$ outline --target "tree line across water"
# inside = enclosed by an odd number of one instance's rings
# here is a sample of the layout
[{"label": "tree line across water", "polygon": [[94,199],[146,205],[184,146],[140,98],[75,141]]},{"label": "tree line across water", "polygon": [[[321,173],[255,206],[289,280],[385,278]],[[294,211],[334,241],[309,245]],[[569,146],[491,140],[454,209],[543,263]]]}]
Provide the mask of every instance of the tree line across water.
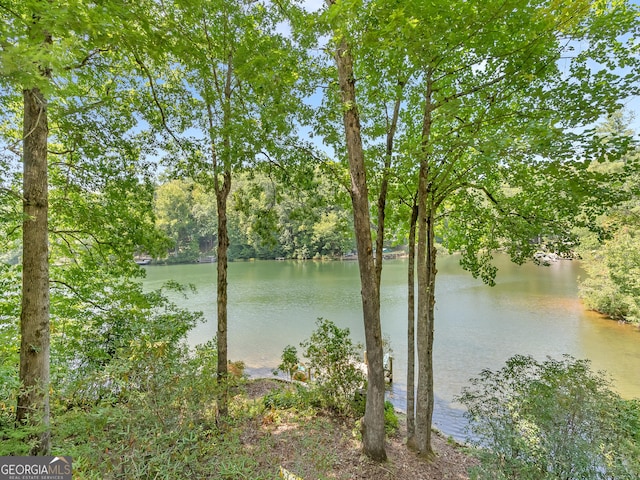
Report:
[{"label": "tree line across water", "polygon": [[[240,174],[234,186],[229,213],[229,259],[338,259],[355,251],[353,226],[346,189],[336,182],[317,171],[310,173],[309,185],[290,190],[263,173]],[[587,275],[579,279],[580,295],[587,307],[617,320],[633,323],[640,322],[640,257],[640,234],[638,187],[638,175],[634,174],[625,180],[612,183],[611,188],[625,191],[629,198],[606,210],[598,217],[594,229],[576,228],[569,256],[580,260]],[[217,239],[217,222],[215,196],[193,181],[174,179],[156,185],[154,200],[155,225],[172,241],[169,248],[158,261],[162,263],[182,263],[215,260]],[[621,134],[633,138],[634,132],[629,129],[630,116],[618,112],[599,127],[603,134]],[[595,170],[622,172],[627,164],[637,161],[638,153],[632,150],[619,161],[590,167]],[[384,244],[390,250],[406,252],[407,237],[400,227],[393,231]],[[539,236],[532,240],[544,258],[549,252],[547,238]]]},{"label": "tree line across water", "polygon": [[[215,418],[228,420],[231,389],[228,353],[227,262],[249,247],[262,255],[278,244],[284,257],[332,255],[352,239],[358,252],[368,372],[361,436],[364,453],[374,460],[385,460],[384,379],[380,314],[380,283],[384,245],[401,240],[407,245],[408,446],[426,459],[432,458],[433,364],[437,243],[460,254],[462,267],[492,285],[496,274],[491,252],[503,250],[516,262],[528,261],[538,248],[531,238],[547,238],[547,250],[564,254],[592,232],[590,251],[608,289],[586,284],[585,291],[607,307],[615,297],[615,316],[637,319],[637,243],[637,165],[634,138],[622,128],[597,129],[594,125],[617,114],[625,100],[639,93],[638,8],[630,2],[520,0],[473,2],[326,1],[314,11],[294,1],[270,2],[217,1],[51,2],[9,0],[0,6],[1,99],[0,212],[3,258],[21,250],[18,264],[1,263],[2,377],[7,392],[4,426],[14,421],[32,453],[51,452],[52,398],[70,409],[146,395],[153,387],[122,363],[144,355],[167,360],[166,368],[201,369],[180,353],[179,340],[198,315],[178,312],[160,292],[145,294],[135,281],[142,273],[130,259],[141,253],[160,258],[170,249],[189,253],[216,245],[217,325],[215,352]],[[158,163],[172,181],[156,187]],[[202,371],[211,366],[212,356],[201,350]],[[189,235],[191,218],[200,231]]]},{"label": "tree line across water", "polygon": [[[255,258],[262,259],[301,259],[338,258],[355,251],[352,220],[346,192],[337,184],[318,174],[312,178],[310,188],[304,189],[288,190],[282,185],[275,183],[263,174],[256,174],[239,176],[231,193],[232,199],[228,215],[228,223],[230,242],[228,255],[230,260]],[[203,258],[215,258],[217,241],[217,222],[215,195],[196,183],[182,180],[172,180],[157,186],[155,196],[156,225],[173,241],[171,247],[160,261],[172,263],[193,262]]]}]

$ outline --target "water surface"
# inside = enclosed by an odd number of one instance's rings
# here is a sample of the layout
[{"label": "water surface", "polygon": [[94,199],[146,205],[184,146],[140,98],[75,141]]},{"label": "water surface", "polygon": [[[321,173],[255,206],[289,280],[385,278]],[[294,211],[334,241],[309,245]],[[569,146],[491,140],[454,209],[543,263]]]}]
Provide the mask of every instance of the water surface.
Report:
[{"label": "water surface", "polygon": [[[513,354],[529,354],[542,361],[546,356],[559,357],[564,353],[591,360],[594,369],[607,371],[613,378],[615,388],[625,397],[640,397],[640,330],[606,319],[585,310],[577,297],[577,277],[582,273],[577,262],[559,261],[546,268],[530,264],[519,266],[511,264],[505,256],[496,258],[499,269],[496,287],[488,287],[461,269],[455,256],[439,258],[436,294],[434,357],[434,376],[436,399],[434,425],[447,434],[462,439],[464,422],[454,398],[469,379],[485,368],[498,369]],[[319,316],[330,319],[339,326],[349,328],[355,341],[364,342],[357,262],[275,261],[229,263],[229,357],[234,360],[243,360],[252,372],[267,375],[279,363],[282,351],[287,344],[296,346],[310,335]],[[391,399],[399,408],[404,408],[406,393],[406,261],[396,260],[384,263],[381,296],[382,332],[390,339],[394,358],[394,381]],[[176,295],[175,301],[191,309],[202,311],[207,321],[190,332],[189,342],[194,345],[212,339],[216,333],[216,264],[148,266],[145,288],[158,288],[167,280],[193,284],[199,289],[186,300]]]}]

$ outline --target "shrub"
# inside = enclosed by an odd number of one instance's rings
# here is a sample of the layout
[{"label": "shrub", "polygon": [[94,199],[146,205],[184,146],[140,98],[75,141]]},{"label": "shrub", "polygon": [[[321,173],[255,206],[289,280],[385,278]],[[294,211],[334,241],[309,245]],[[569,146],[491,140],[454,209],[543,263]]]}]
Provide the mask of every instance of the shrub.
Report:
[{"label": "shrub", "polygon": [[324,406],[335,410],[340,413],[347,414],[352,414],[352,400],[356,391],[362,387],[365,381],[364,373],[358,368],[359,357],[356,346],[351,342],[349,329],[340,329],[330,320],[319,318],[316,323],[317,327],[308,340],[300,344],[304,349],[304,354],[308,359],[314,382],[312,387],[316,390]]},{"label": "shrub", "polygon": [[384,415],[385,421],[385,431],[387,435],[391,435],[395,433],[398,429],[399,421],[392,403],[388,401],[385,401]]},{"label": "shrub", "polygon": [[318,399],[313,391],[302,385],[297,384],[292,387],[288,386],[276,389],[267,394],[263,398],[263,404],[266,408],[279,409],[304,409],[310,407],[315,407],[319,406]]},{"label": "shrub", "polygon": [[119,389],[119,395],[96,401],[78,408],[54,412],[52,425],[54,449],[74,457],[74,477],[83,478],[183,478],[187,470],[197,478],[204,478],[205,474],[199,470],[204,459],[210,458],[220,434],[216,424],[218,388],[215,380],[217,353],[213,342],[198,346],[193,353],[180,344],[175,345],[147,342],[142,339],[127,352],[129,356],[116,358],[107,365],[105,373]]},{"label": "shrub", "polygon": [[590,370],[588,361],[566,356],[561,360],[548,359],[541,363],[528,356],[514,356],[498,371],[485,370],[466,387],[459,399],[467,408],[466,415],[469,421],[470,443],[478,447],[477,452],[482,464],[473,472],[474,478],[493,479],[622,479],[640,478],[640,466],[637,428],[640,424],[640,408],[637,402],[624,401],[610,389],[607,378]]},{"label": "shrub", "polygon": [[[390,401],[385,401],[384,409],[385,429],[385,433],[388,435],[392,435],[398,431],[399,424],[399,420],[394,407]],[[359,391],[355,393],[352,403],[352,410],[355,416],[360,417],[364,416],[366,400],[366,393]]]},{"label": "shrub", "polygon": [[297,355],[297,349],[293,346],[289,345],[285,347],[281,356],[281,362],[273,373],[277,375],[279,371],[286,372],[290,380],[292,380],[300,361]]}]

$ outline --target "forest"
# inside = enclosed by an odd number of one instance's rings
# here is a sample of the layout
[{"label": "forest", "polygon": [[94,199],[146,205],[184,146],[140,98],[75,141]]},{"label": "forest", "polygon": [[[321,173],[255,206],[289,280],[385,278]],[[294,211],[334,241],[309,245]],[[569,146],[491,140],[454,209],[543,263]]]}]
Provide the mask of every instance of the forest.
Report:
[{"label": "forest", "polygon": [[[305,260],[310,259],[338,259],[355,250],[353,223],[348,206],[348,194],[341,187],[319,176],[311,179],[309,189],[288,192],[263,174],[253,172],[249,175],[239,175],[233,187],[231,204],[229,210],[229,260],[235,260],[256,258],[272,260],[278,258]],[[172,244],[166,255],[156,261],[171,263],[193,262],[209,257],[216,258],[217,222],[215,196],[196,183],[179,180],[172,180],[157,186],[154,207],[157,227],[171,239]]]},{"label": "forest", "polygon": [[[495,279],[494,252],[503,252],[520,264],[542,252],[581,258],[589,275],[580,285],[586,306],[622,321],[640,320],[640,251],[638,247],[638,141],[628,108],[640,93],[640,8],[632,1],[487,0],[483,2],[371,0],[282,1],[202,0],[80,1],[0,0],[0,376],[0,455],[72,455],[81,478],[274,478],[256,465],[238,474],[239,466],[259,457],[233,457],[234,463],[210,461],[212,443],[220,452],[233,451],[235,425],[273,418],[275,407],[328,409],[357,420],[356,436],[364,454],[373,463],[386,461],[389,414],[385,399],[380,289],[384,249],[404,248],[407,259],[407,367],[406,448],[426,464],[436,460],[432,436],[436,266],[438,251],[458,252],[462,267],[491,286]],[[351,364],[347,334],[322,323],[307,344],[307,353],[327,340],[342,353],[324,370],[329,383],[260,403],[237,403],[238,373],[228,357],[228,262],[245,258],[329,259],[352,254],[359,266],[367,371],[358,406],[335,400],[343,377],[332,377],[332,365]],[[640,404],[620,399],[580,361],[541,362],[521,356],[496,373],[484,372],[462,396],[481,436],[510,424],[516,427],[482,445],[477,478],[636,478]],[[215,256],[217,335],[191,352],[182,341],[202,315],[179,308],[168,299],[166,289],[185,290],[173,282],[156,292],[144,292],[140,280],[145,274],[133,259],[191,262]],[[538,411],[569,418],[552,405],[575,407],[575,399],[588,397],[590,412],[613,402],[620,407],[596,426],[583,417],[585,429],[546,437]],[[599,451],[553,451],[567,434],[602,447]],[[514,389],[498,399],[489,387],[504,377]],[[519,405],[513,418],[500,405]],[[544,465],[544,449],[559,462]],[[494,410],[478,408],[490,396]]]},{"label": "forest", "polygon": [[[240,175],[234,185],[233,200],[229,210],[230,260],[263,259],[341,259],[355,252],[355,242],[346,189],[316,171],[309,189],[296,189],[293,193],[285,191],[264,173],[252,172]],[[624,191],[627,198],[599,214],[592,228],[574,227],[570,247],[565,253],[566,258],[579,259],[589,275],[580,280],[580,293],[587,307],[617,320],[632,323],[640,322],[640,292],[634,286],[639,262],[636,257],[638,222],[637,172],[611,187]],[[171,246],[163,256],[154,261],[158,263],[184,263],[215,260],[216,232],[215,196],[191,181],[171,180],[158,184],[154,198],[156,225],[171,241]],[[630,114],[619,111],[597,127],[603,135],[620,135],[631,140],[638,135],[630,127]],[[392,225],[390,235],[385,239],[383,252],[404,256],[407,251],[407,236],[401,225]],[[620,160],[601,165],[595,164],[590,168],[607,172],[622,172],[637,162],[637,147],[633,147]],[[556,251],[551,239],[538,234],[530,240],[538,249],[538,258]],[[442,245],[444,227],[440,225],[436,235],[437,244]]]}]

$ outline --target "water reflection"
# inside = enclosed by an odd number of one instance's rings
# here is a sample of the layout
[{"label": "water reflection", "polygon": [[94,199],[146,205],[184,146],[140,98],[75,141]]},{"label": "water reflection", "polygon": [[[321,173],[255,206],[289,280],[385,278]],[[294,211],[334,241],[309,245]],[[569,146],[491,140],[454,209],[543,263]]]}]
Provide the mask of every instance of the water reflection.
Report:
[{"label": "water reflection", "polygon": [[[488,287],[461,270],[455,257],[443,257],[438,264],[434,358],[436,400],[435,425],[446,434],[461,438],[463,425],[460,408],[453,400],[467,380],[484,368],[497,369],[513,354],[530,354],[539,359],[549,356],[558,357],[565,353],[592,360],[594,369],[605,370],[613,377],[615,387],[624,397],[640,397],[640,331],[636,328],[618,324],[585,311],[577,297],[576,277],[582,272],[574,261],[559,261],[546,268],[533,265],[515,266],[503,257],[496,258],[499,269],[496,287]],[[356,341],[364,341],[357,262],[286,262],[238,262],[229,265],[229,358],[244,360],[249,368],[257,372],[269,371],[279,363],[280,354],[286,345],[298,346],[314,329],[316,317],[326,317],[342,327],[349,327]],[[394,353],[394,388],[390,397],[397,406],[404,408],[406,393],[406,262],[399,260],[384,262],[381,313],[383,332],[389,337]],[[175,300],[192,309],[204,311],[207,323],[195,327],[188,340],[194,345],[215,337],[215,264],[148,267],[147,288],[157,288],[168,279],[195,284],[200,290],[186,301],[176,295]]]}]

